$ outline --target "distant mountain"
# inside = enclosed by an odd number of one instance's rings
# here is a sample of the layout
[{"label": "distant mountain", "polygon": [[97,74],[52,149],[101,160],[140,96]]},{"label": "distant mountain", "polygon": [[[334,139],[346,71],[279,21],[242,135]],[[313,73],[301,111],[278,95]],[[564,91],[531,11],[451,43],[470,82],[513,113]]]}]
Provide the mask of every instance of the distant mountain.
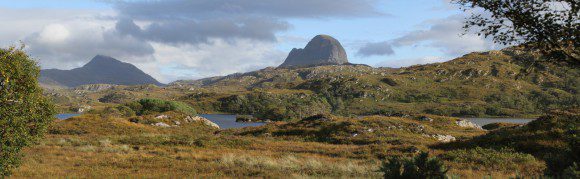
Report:
[{"label": "distant mountain", "polygon": [[131,64],[122,62],[113,58],[101,55],[97,55],[88,63],[82,67],[70,70],[62,70],[54,69],[42,70],[41,73],[40,83],[44,86],[49,86],[53,87],[56,86],[73,87],[90,84],[104,84],[127,85],[153,84],[159,86],[163,84],[158,81]]},{"label": "distant mountain", "polygon": [[330,36],[326,35],[318,35],[311,40],[304,49],[298,49],[294,48],[290,53],[283,64],[279,67],[308,67],[326,65],[336,65],[349,64],[348,60],[347,55],[345,50],[338,40]]}]

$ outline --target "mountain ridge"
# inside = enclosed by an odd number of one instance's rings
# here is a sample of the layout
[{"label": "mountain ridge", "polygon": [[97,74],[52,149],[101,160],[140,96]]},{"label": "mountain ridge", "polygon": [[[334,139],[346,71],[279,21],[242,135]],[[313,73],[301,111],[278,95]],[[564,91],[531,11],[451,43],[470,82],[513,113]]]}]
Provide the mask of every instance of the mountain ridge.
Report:
[{"label": "mountain ridge", "polygon": [[91,61],[79,68],[69,70],[49,69],[41,70],[41,74],[40,83],[44,86],[63,86],[68,88],[91,84],[103,84],[126,85],[131,85],[152,84],[160,86],[164,85],[132,64],[120,61],[111,57],[102,55],[96,55]]}]

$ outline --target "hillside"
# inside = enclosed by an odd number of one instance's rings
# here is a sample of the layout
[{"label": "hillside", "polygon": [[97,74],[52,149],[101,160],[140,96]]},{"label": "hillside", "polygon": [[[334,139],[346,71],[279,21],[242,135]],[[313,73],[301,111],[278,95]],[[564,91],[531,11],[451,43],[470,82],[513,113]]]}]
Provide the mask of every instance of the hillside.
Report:
[{"label": "hillside", "polygon": [[99,55],[94,57],[91,61],[82,67],[70,70],[64,70],[52,69],[42,70],[41,73],[40,83],[47,87],[56,87],[60,86],[67,87],[76,87],[81,85],[94,84],[105,84],[128,85],[150,84],[159,85],[164,85],[159,82],[133,65],[131,64],[122,62],[110,57],[109,57]]},{"label": "hillside", "polygon": [[580,89],[580,71],[577,67],[541,61],[540,56],[513,48],[509,48],[504,50],[469,54],[447,62],[396,69],[388,68],[375,68],[364,65],[334,65],[303,68],[267,68],[253,72],[189,81],[180,81],[172,83],[165,87],[131,86],[118,86],[114,88],[99,91],[81,90],[69,90],[51,91],[51,95],[67,103],[58,103],[70,107],[88,104],[95,106],[109,105],[106,99],[99,102],[102,97],[117,98],[122,100],[107,100],[116,103],[144,97],[153,97],[187,102],[202,113],[220,113],[253,114],[258,117],[276,120],[298,119],[321,113],[330,113],[343,116],[358,115],[389,115],[424,113],[449,116],[500,117],[536,117],[552,109],[580,105],[580,97],[577,93]]},{"label": "hillside", "polygon": [[[268,68],[258,71],[196,81],[175,83],[170,87],[179,88],[190,87],[194,92],[181,98],[207,111],[217,111],[248,114],[259,114],[267,118],[302,118],[321,112],[329,112],[341,115],[356,115],[410,113],[426,113],[453,116],[530,116],[539,115],[548,110],[568,106],[578,106],[580,99],[578,93],[580,80],[578,67],[548,62],[540,62],[541,57],[513,48],[503,50],[479,53],[472,53],[448,62],[414,66],[400,69],[376,68],[361,65],[323,66],[296,69]],[[207,102],[213,104],[213,109],[208,109]]]}]

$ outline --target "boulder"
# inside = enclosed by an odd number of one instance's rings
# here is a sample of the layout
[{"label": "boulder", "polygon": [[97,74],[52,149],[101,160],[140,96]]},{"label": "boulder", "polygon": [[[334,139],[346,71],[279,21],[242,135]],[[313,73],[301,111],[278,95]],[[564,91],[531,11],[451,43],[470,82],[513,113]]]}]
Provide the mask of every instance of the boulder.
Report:
[{"label": "boulder", "polygon": [[441,142],[448,143],[446,142],[451,142],[456,140],[456,138],[450,135],[449,135],[436,134],[431,136]]},{"label": "boulder", "polygon": [[279,67],[307,67],[327,65],[337,65],[348,64],[348,60],[347,55],[345,50],[338,40],[330,36],[326,35],[318,35],[311,40],[304,49],[298,49],[294,48],[289,54],[284,63]]},{"label": "boulder", "polygon": [[166,127],[164,128],[170,127],[171,127],[171,126],[167,124],[162,122],[159,122],[151,125],[159,127]]},{"label": "boulder", "polygon": [[482,127],[477,125],[478,124],[476,124],[464,119],[459,119],[461,120],[456,121],[456,124],[461,127],[474,128],[478,129],[482,129]]},{"label": "boulder", "polygon": [[154,118],[156,119],[166,119],[170,117],[166,115],[165,115],[159,115]]},{"label": "boulder", "polygon": [[219,129],[220,128],[219,125],[216,124],[205,118],[198,116],[190,117],[192,116],[188,116],[183,120],[188,123],[195,122],[200,122],[204,124],[205,125],[215,128]]}]

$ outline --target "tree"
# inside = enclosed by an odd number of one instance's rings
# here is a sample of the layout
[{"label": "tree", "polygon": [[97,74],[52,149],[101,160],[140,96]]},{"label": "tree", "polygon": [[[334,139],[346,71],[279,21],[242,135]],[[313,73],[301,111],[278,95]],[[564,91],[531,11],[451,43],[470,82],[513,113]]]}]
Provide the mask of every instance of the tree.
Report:
[{"label": "tree", "polygon": [[[578,49],[580,42],[577,40],[580,33],[579,17],[580,1],[576,0],[453,0],[452,2],[459,4],[464,11],[472,11],[471,16],[466,19],[464,26],[465,31],[474,30],[479,31],[478,35],[487,37],[491,36],[496,43],[507,45],[523,45],[530,49],[539,51],[548,57],[552,60],[568,61],[574,64],[580,64],[580,53]],[[484,10],[484,13],[475,13],[479,10]]]},{"label": "tree", "polygon": [[21,150],[25,147],[30,145],[44,134],[48,125],[53,119],[55,112],[52,104],[42,95],[42,91],[37,82],[40,70],[36,63],[27,56],[22,50],[11,47],[8,49],[0,49],[0,178],[10,175],[11,170],[18,166],[21,155]]}]

